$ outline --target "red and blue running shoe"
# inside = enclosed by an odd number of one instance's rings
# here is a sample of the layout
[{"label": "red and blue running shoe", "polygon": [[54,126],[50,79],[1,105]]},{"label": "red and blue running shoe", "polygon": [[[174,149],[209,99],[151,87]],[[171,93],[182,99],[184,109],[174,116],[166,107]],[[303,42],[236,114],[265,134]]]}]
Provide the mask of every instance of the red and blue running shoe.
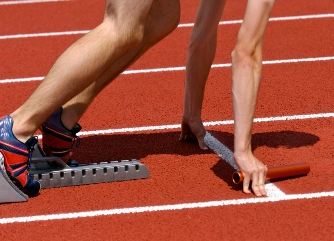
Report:
[{"label": "red and blue running shoe", "polygon": [[52,114],[42,125],[41,129],[43,137],[42,141],[43,145],[43,149],[47,157],[48,156],[54,156],[58,157],[68,165],[71,166],[79,166],[79,164],[74,160],[70,158],[72,149],[75,143],[77,148],[79,144],[79,138],[75,135],[81,130],[81,126],[77,123],[72,130],[67,129],[61,121],[61,114],[64,108],[60,108]]},{"label": "red and blue running shoe", "polygon": [[37,137],[33,136],[24,143],[18,140],[14,135],[12,131],[13,124],[13,120],[10,116],[0,117],[0,151],[4,158],[4,162],[7,173],[15,185],[26,194],[29,196],[37,196],[40,191],[40,183],[30,177],[28,172],[30,168],[31,157],[35,145],[38,141]]}]

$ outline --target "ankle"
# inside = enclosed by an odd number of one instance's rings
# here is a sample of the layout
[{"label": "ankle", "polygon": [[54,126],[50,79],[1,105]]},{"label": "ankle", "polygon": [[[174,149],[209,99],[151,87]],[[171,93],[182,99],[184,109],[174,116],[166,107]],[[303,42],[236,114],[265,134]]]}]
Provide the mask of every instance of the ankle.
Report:
[{"label": "ankle", "polygon": [[69,130],[72,130],[76,125],[79,119],[71,111],[66,108],[63,108],[62,112],[60,116],[60,120],[63,126]]},{"label": "ankle", "polygon": [[23,143],[25,143],[28,139],[32,137],[32,136],[35,132],[34,126],[29,125],[26,121],[22,121],[20,118],[16,118],[15,115],[10,115],[13,121],[12,132],[16,139],[17,139]]}]

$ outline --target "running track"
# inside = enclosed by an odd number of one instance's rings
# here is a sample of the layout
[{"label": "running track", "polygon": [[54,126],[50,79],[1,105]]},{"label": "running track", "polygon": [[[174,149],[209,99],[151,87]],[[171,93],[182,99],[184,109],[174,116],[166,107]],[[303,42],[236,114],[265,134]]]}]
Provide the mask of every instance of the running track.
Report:
[{"label": "running track", "polygon": [[[230,179],[233,169],[233,132],[230,89],[230,53],[233,48],[240,21],[230,21],[242,19],[246,0],[228,1],[219,31],[218,50],[208,82],[203,112],[203,119],[209,133],[206,140],[211,149],[207,151],[200,151],[196,144],[178,142],[182,111],[186,50],[198,2],[193,0],[182,0],[181,24],[172,34],[150,50],[136,63],[102,92],[96,99],[80,122],[84,128],[81,134],[81,146],[74,154],[76,159],[84,163],[136,158],[148,166],[151,174],[150,179],[42,190],[41,195],[26,202],[0,205],[0,240],[69,240],[300,240],[332,240],[334,233],[334,180],[333,176],[334,108],[333,103],[334,77],[334,10],[333,0],[311,0],[277,1],[267,31],[264,44],[264,71],[254,129],[253,143],[256,156],[268,165],[277,165],[307,161],[311,166],[311,171],[307,176],[282,180],[267,184],[268,197],[259,198],[241,193],[241,186],[234,186]],[[55,60],[70,44],[101,22],[105,1],[80,0],[76,1],[38,1],[34,3],[23,3],[19,1],[0,1],[0,53],[1,69],[0,73],[1,115],[8,114],[23,103],[47,73]]]}]

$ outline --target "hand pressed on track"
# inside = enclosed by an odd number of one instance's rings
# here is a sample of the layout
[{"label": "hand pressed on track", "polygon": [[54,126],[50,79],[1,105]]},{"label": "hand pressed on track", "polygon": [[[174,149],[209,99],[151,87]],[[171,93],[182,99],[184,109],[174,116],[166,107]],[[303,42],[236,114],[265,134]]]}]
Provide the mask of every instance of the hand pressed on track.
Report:
[{"label": "hand pressed on track", "polygon": [[234,155],[235,161],[243,175],[244,178],[243,183],[243,191],[246,193],[251,193],[250,187],[250,183],[252,180],[252,183],[251,188],[255,195],[259,197],[262,196],[266,196],[267,194],[264,185],[264,183],[266,179],[267,170],[268,170],[266,166],[255,157],[252,152],[248,152],[250,153],[245,153],[241,154],[235,153]]},{"label": "hand pressed on track", "polygon": [[186,121],[183,117],[181,125],[181,133],[179,139],[180,141],[189,142],[196,142],[197,140],[199,147],[203,150],[207,150],[208,148],[205,143],[204,140],[204,136],[205,138],[206,131],[201,120],[190,121]]}]

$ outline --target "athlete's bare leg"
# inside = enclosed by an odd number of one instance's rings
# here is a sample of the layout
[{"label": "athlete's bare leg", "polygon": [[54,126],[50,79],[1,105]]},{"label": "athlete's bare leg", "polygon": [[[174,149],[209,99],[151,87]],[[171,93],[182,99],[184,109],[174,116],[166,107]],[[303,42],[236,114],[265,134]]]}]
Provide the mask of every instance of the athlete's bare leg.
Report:
[{"label": "athlete's bare leg", "polygon": [[199,6],[196,16],[194,27],[191,34],[190,42],[188,47],[188,51],[186,67],[186,78],[184,100],[184,109],[182,119],[182,128],[180,138],[181,141],[198,141],[199,146],[202,150],[207,148],[204,142],[204,137],[206,132],[201,119],[201,113],[205,87],[208,75],[216,52],[217,32],[218,24],[223,12],[226,0],[211,0],[209,1],[201,0]]},{"label": "athlete's bare leg", "polygon": [[143,41],[133,50],[118,60],[97,80],[82,92],[68,102],[63,106],[62,121],[65,126],[70,129],[75,125],[93,100],[103,88],[111,82],[122,72],[145,53],[148,49],[157,43],[175,29],[179,23],[180,13],[180,7],[179,0],[172,0],[168,1],[162,0],[154,0],[148,16],[147,22],[144,33]]},{"label": "athlete's bare leg", "polygon": [[84,90],[103,75],[110,67],[114,63],[140,45],[143,39],[146,24],[153,0],[107,0],[105,17],[103,22],[96,28],[76,42],[63,53],[56,62],[44,80],[23,105],[11,114],[14,121],[13,132],[18,139],[23,142],[29,138],[37,130],[44,120],[54,112],[58,108]]},{"label": "athlete's bare leg", "polygon": [[234,119],[234,156],[236,163],[242,172],[244,177],[243,186],[243,191],[250,194],[249,185],[252,179],[252,189],[255,195],[260,196],[266,196],[264,185],[267,169],[265,165],[261,162],[253,155],[251,147],[251,140],[254,114],[256,106],[257,98],[262,72],[262,46],[264,34],[269,17],[274,4],[276,0],[249,0],[247,6],[243,22],[239,31],[236,45],[232,53],[232,95]]}]

